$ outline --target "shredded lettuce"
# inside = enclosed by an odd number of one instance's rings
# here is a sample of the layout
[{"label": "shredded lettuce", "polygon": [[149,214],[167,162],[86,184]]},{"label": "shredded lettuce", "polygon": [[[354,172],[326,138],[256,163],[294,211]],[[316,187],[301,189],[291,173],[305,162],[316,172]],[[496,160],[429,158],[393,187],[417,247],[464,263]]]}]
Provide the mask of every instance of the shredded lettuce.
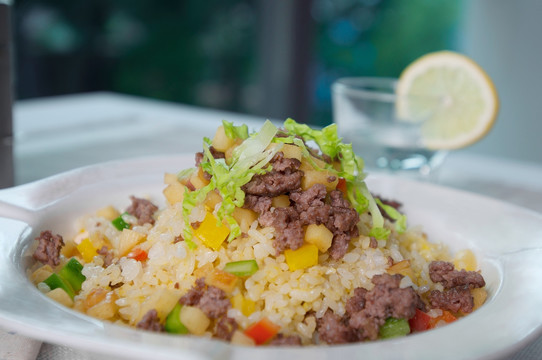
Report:
[{"label": "shredded lettuce", "polygon": [[227,136],[231,139],[235,139],[239,138],[243,140],[247,138],[248,138],[249,134],[248,133],[248,126],[245,124],[239,126],[235,126],[232,122],[229,122],[225,120],[222,120],[222,122],[226,136]]},{"label": "shredded lettuce", "polygon": [[395,226],[398,233],[404,233],[406,230],[406,215],[402,214],[396,209],[392,206],[384,204],[379,198],[375,198],[376,203],[386,212],[388,216],[394,220],[395,220]]}]

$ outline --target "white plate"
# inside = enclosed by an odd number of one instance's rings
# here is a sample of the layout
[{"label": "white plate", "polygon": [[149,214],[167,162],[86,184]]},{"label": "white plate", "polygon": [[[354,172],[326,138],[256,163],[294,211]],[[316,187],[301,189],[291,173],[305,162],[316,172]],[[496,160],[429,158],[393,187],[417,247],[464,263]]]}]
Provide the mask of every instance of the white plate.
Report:
[{"label": "white plate", "polygon": [[121,358],[142,359],[156,358],[171,359],[283,359],[309,360],[348,358],[381,359],[469,359],[502,357],[519,348],[542,332],[542,290],[542,215],[494,200],[425,183],[410,182],[399,178],[380,176],[368,179],[369,187],[374,193],[403,202],[410,224],[422,224],[432,240],[447,243],[453,249],[471,248],[477,255],[490,294],[487,303],[476,312],[446,327],[398,339],[340,346],[314,346],[302,348],[250,348],[233,346],[217,341],[185,336],[175,336],[135,330],[96,320],[61,306],[41,294],[26,278],[25,268],[32,259],[25,255],[25,248],[40,231],[48,229],[61,234],[74,233],[73,221],[79,216],[109,204],[121,207],[128,206],[128,195],[150,195],[153,200],[161,198],[164,173],[176,171],[194,165],[194,156],[182,155],[115,162],[83,168],[26,185],[0,191],[0,303],[0,326],[27,336],[92,352]]}]

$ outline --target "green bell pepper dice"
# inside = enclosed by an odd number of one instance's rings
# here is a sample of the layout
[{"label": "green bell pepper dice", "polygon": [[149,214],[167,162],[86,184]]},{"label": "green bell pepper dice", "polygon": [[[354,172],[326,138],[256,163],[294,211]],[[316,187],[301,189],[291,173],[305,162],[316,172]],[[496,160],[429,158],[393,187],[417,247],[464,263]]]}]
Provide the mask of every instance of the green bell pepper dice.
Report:
[{"label": "green bell pepper dice", "polygon": [[63,266],[59,272],[59,275],[71,285],[72,289],[77,293],[81,288],[82,283],[87,279],[82,273],[83,265],[74,258],[72,258]]},{"label": "green bell pepper dice", "polygon": [[165,328],[166,332],[170,333],[181,334],[188,334],[188,330],[185,326],[180,320],[180,311],[182,306],[179,302],[176,305],[166,318],[165,324]]},{"label": "green bell pepper dice", "polygon": [[61,288],[62,289],[69,295],[71,299],[73,299],[75,295],[74,291],[69,283],[56,273],[52,273],[48,278],[44,280],[44,283],[48,285],[51,290],[53,290],[57,288]]}]

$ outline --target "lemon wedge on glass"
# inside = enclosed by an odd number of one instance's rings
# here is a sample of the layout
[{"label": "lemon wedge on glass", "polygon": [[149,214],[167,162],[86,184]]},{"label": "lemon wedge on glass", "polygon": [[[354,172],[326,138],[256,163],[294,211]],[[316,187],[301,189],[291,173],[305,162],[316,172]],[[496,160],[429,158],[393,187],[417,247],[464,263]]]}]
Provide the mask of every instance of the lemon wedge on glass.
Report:
[{"label": "lemon wedge on glass", "polygon": [[468,57],[451,51],[439,51],[422,56],[409,65],[401,74],[396,87],[397,101],[396,113],[399,118],[404,120],[413,122],[418,121],[423,122],[421,132],[423,144],[428,148],[433,150],[463,148],[476,142],[486,135],[493,125],[497,116],[499,105],[498,95],[492,80],[481,67]]}]

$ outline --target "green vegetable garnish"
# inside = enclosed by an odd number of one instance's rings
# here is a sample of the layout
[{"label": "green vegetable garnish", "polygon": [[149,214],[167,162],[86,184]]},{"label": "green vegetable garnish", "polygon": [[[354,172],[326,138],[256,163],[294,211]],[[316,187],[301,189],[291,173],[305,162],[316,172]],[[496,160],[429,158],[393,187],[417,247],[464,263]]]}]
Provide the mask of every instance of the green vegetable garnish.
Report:
[{"label": "green vegetable garnish", "polygon": [[238,126],[234,126],[233,123],[232,123],[225,120],[222,121],[225,133],[230,139],[234,139],[239,138],[244,140],[244,139],[248,138],[249,134],[248,133],[248,126],[245,124]]},{"label": "green vegetable garnish", "polygon": [[178,302],[166,318],[165,323],[165,328],[166,332],[170,333],[181,334],[188,334],[189,332],[185,325],[181,322],[180,317],[180,312],[182,305]]},{"label": "green vegetable garnish", "polygon": [[53,273],[46,279],[43,282],[48,285],[51,290],[53,290],[57,288],[60,288],[64,290],[70,297],[73,300],[75,293],[73,289],[69,283],[56,273]]},{"label": "green vegetable garnish", "polygon": [[65,280],[66,280],[74,291],[77,292],[81,289],[82,283],[87,279],[82,273],[83,265],[74,258],[72,258],[61,268],[58,274]]},{"label": "green vegetable garnish", "polygon": [[255,273],[259,268],[256,260],[244,260],[240,261],[230,262],[225,265],[224,270],[225,271],[237,276],[241,277],[245,276],[249,276]]},{"label": "green vegetable garnish", "polygon": [[130,228],[130,224],[129,224],[121,217],[125,214],[123,214],[111,221],[113,225],[117,230],[121,231],[124,229],[128,229]]},{"label": "green vegetable garnish", "polygon": [[375,200],[378,205],[386,212],[389,217],[396,221],[395,225],[398,233],[404,233],[406,230],[406,216],[402,214],[396,209],[392,206],[384,204],[380,199],[376,198]]},{"label": "green vegetable garnish", "polygon": [[410,327],[407,319],[399,319],[390,317],[386,321],[380,328],[379,331],[380,338],[385,339],[393,338],[398,337],[405,336],[410,333]]}]

